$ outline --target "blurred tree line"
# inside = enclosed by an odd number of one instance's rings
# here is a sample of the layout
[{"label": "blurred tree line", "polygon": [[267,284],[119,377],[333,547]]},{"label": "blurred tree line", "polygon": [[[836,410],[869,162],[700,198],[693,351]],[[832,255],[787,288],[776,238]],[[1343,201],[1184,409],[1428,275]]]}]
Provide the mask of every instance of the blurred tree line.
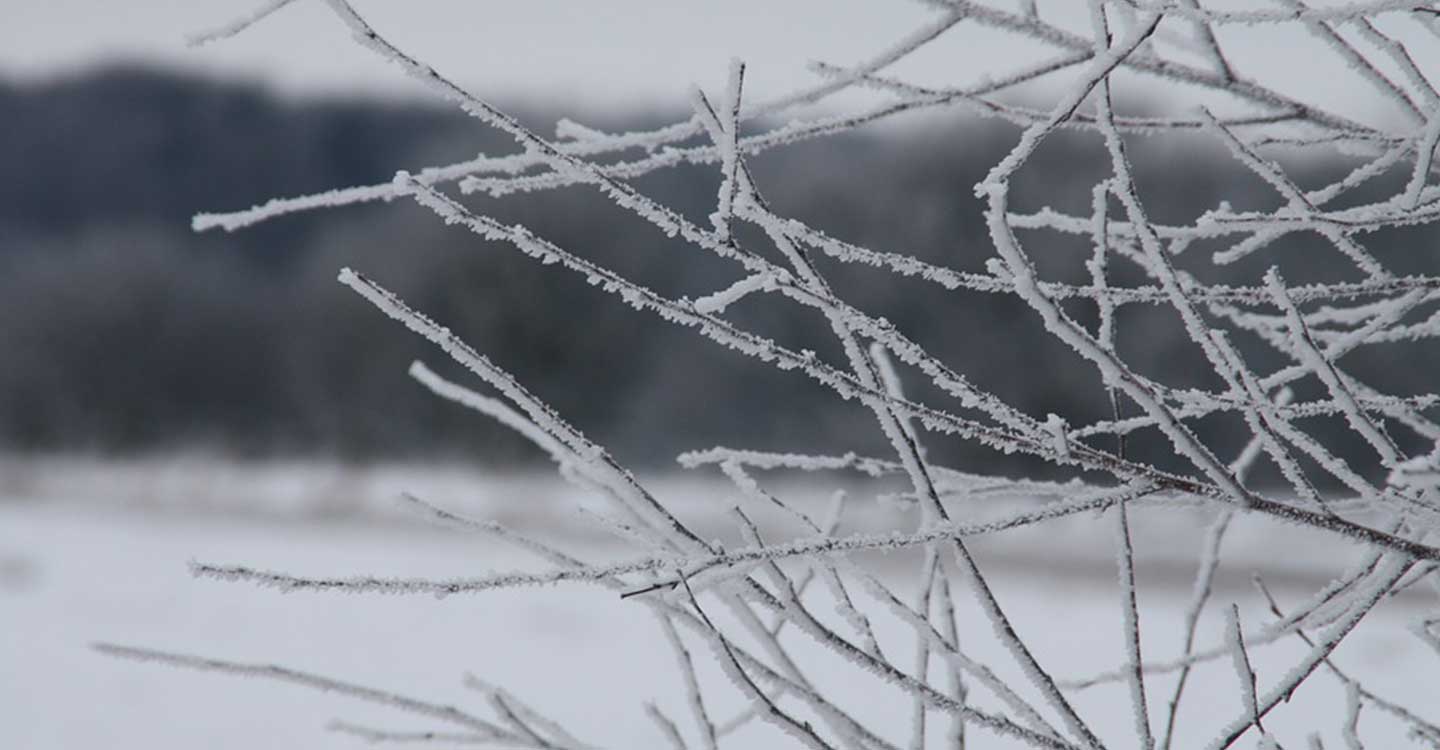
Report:
[{"label": "blurred tree line", "polygon": [[[423,392],[404,372],[417,357],[463,380],[438,354],[338,285],[334,274],[346,265],[370,275],[460,334],[626,461],[663,466],[678,452],[719,443],[753,448],[885,452],[868,413],[816,389],[800,374],[773,371],[619,303],[559,268],[535,264],[506,246],[484,242],[404,201],[291,216],[232,234],[190,232],[194,212],[239,209],[273,197],[385,181],[396,171],[514,150],[507,141],[446,108],[355,100],[288,101],[257,88],[138,69],[113,69],[37,84],[0,84],[0,444],[12,451],[146,452],[183,450],[271,456],[470,458],[499,466],[539,458],[508,432]],[[992,253],[972,187],[1019,135],[1013,125],[947,114],[780,148],[752,161],[757,180],[775,207],[853,242],[979,273]],[[944,288],[867,269],[821,262],[843,297],[889,320],[981,385],[1040,418],[1053,411],[1075,422],[1109,414],[1101,385],[1016,299]],[[533,227],[539,234],[670,295],[702,296],[736,280],[735,270],[621,212],[592,189],[572,188],[545,194],[465,199],[479,210]],[[1274,192],[1202,139],[1156,139],[1134,143],[1142,197],[1158,222],[1184,220],[1227,200],[1238,209],[1274,205]],[[1088,215],[1095,174],[1107,166],[1097,137],[1077,132],[1052,140],[1018,181],[1020,211],[1046,207]],[[1218,387],[1172,313],[1131,306],[1121,313],[1119,345],[1143,373],[1176,386]],[[731,308],[736,321],[790,346],[837,356],[822,318],[754,295]],[[636,180],[636,187],[705,224],[718,180],[712,167],[673,169]],[[1410,393],[1428,392],[1440,358],[1433,349],[1404,359],[1380,346],[1352,371]],[[1293,237],[1277,255],[1291,284],[1352,277],[1339,255],[1306,237]],[[1047,238],[1042,275],[1087,284],[1088,239]],[[936,438],[930,448],[981,472],[1032,470],[1019,459]],[[1435,233],[1421,228],[1390,243],[1405,270],[1436,274]],[[1244,262],[1216,269],[1198,245],[1187,250],[1180,265],[1209,279],[1255,284],[1265,268]],[[669,116],[602,113],[586,123],[615,131],[673,121]],[[522,104],[510,110],[544,133],[560,114]],[[1312,186],[1343,174],[1348,162],[1305,165]],[[1246,437],[1238,417],[1202,420],[1203,429]],[[1403,185],[1403,168],[1360,197]],[[1162,440],[1144,440],[1131,450],[1165,452]],[[1116,263],[1117,284],[1141,281]],[[1070,313],[1093,320],[1078,303]]]}]

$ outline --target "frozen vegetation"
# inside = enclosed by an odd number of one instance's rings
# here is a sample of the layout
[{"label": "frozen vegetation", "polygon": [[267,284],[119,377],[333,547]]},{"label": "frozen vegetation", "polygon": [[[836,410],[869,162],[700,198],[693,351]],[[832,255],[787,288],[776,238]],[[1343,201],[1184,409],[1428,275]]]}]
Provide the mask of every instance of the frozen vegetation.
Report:
[{"label": "frozen vegetation", "polygon": [[[680,465],[724,485],[652,483],[633,473],[478,349],[359,270],[341,269],[339,281],[468,375],[466,385],[419,362],[409,368],[418,386],[512,428],[551,457],[590,534],[553,523],[532,528],[411,488],[399,502],[416,516],[476,537],[487,558],[479,571],[427,544],[374,540],[358,558],[350,536],[285,552],[217,543],[188,565],[210,587],[257,597],[252,616],[311,618],[328,640],[352,626],[475,607],[475,620],[452,633],[376,632],[350,659],[325,665],[296,654],[259,655],[225,647],[233,623],[182,633],[128,631],[97,649],[109,655],[316,689],[377,707],[329,725],[347,741],[552,748],[611,746],[877,748],[1440,747],[1434,697],[1440,646],[1434,620],[1440,481],[1436,393],[1394,392],[1347,369],[1377,347],[1428,347],[1440,327],[1440,278],[1409,273],[1404,229],[1440,218],[1434,151],[1440,139],[1440,95],[1417,60],[1438,42],[1437,12],[1411,0],[1310,7],[1297,0],[1221,11],[1194,0],[1090,2],[1083,23],[1060,23],[1043,8],[937,0],[930,22],[856,63],[816,65],[817,85],[771,101],[747,99],[744,62],[732,62],[722,91],[690,91],[691,118],[646,132],[608,133],[565,120],[544,136],[391,42],[345,0],[325,0],[356,41],[523,150],[395,173],[394,179],[194,217],[195,230],[237,230],[287,214],[360,202],[412,201],[471,238],[480,253],[508,251],[570,271],[625,303],[762,363],[817,382],[869,411],[890,449],[876,456],[718,447],[679,454]],[[951,106],[972,108],[1016,124],[1017,142],[979,184],[989,244],[955,251],[988,257],[983,274],[921,261],[894,248],[858,246],[774,209],[747,165],[774,148],[913,112]],[[907,277],[963,295],[1006,295],[1022,302],[1071,358],[1033,367],[1085,369],[1107,417],[1028,413],[970,382],[964,359],[942,361],[889,321],[852,304],[828,274],[838,264],[873,267],[876,285]],[[697,299],[669,294],[485,210],[489,197],[567,188],[595,191],[659,232],[734,264],[734,275]],[[1133,163],[1135,141],[1162,132],[1214,143],[1274,192],[1272,204],[1201,206],[1192,221],[1150,215]],[[1363,119],[1304,100],[1238,64],[1232,49],[1301,31],[1374,89],[1394,111]],[[973,86],[923,86],[891,76],[889,67],[957,29],[979,26],[1029,40]],[[1085,133],[1107,166],[1105,176],[1058,207],[1012,205],[1012,186],[1061,128]],[[1209,367],[1187,383],[1167,382],[1132,365],[1125,331],[1148,316],[1172,320]],[[713,214],[688,217],[631,184],[634,178],[683,164],[710,165],[717,177]],[[744,326],[732,313],[760,296],[799,306],[826,321],[831,340],[793,347]],[[1061,478],[1013,478],[931,460],[928,445],[961,440],[1046,461]],[[557,606],[532,621],[567,632],[567,646],[523,655],[504,625],[543,598]],[[1078,584],[1058,550],[1103,539],[1107,581]],[[1349,170],[1322,184],[1301,184],[1287,164],[1336,151],[1352,160]],[[429,702],[416,674],[433,680],[458,660],[475,670],[463,697]],[[422,636],[430,664],[403,662],[380,674],[378,647]],[[1121,96],[1143,79],[1166,91],[1162,114],[1129,114]],[[847,89],[872,91],[881,103],[838,115],[809,107]],[[289,3],[282,0],[196,39],[217,44]],[[1346,261],[1344,278],[1315,278],[1306,259],[1325,253]],[[1213,283],[1215,267],[1259,262],[1247,284]],[[1279,587],[1273,561],[1312,554],[1314,563]],[[1069,236],[1071,258],[1040,257],[1035,236]],[[1209,440],[1200,424],[1243,424],[1248,441]],[[1376,635],[1397,661],[1366,652],[1363,634],[1375,628],[1399,635]],[[607,644],[595,663],[569,649],[591,638]],[[1189,586],[1164,585],[1184,548]],[[1339,447],[1317,425],[1343,423],[1351,443]],[[1238,566],[1258,573],[1249,587],[1225,582]],[[1183,469],[1131,447],[1162,445]],[[1358,199],[1372,182],[1394,185],[1382,199]]]}]

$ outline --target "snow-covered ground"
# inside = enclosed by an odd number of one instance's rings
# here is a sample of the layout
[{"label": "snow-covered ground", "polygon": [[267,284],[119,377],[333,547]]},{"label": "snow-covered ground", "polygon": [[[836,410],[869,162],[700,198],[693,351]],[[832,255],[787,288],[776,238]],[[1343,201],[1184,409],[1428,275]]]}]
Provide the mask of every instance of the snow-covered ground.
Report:
[{"label": "snow-covered ground", "polygon": [[[626,553],[600,536],[576,531],[573,490],[552,480],[431,467],[250,466],[209,462],[108,464],[56,461],[13,462],[5,468],[0,505],[0,748],[334,748],[364,746],[364,741],[323,729],[336,717],[401,730],[443,728],[344,699],[288,686],[109,659],[87,648],[96,640],[283,665],[441,702],[480,706],[482,699],[459,682],[470,671],[555,714],[583,738],[616,749],[664,746],[641,707],[653,699],[684,724],[682,689],[670,651],[645,607],[598,588],[575,585],[445,598],[291,594],[189,577],[186,561],[241,562],[298,573],[461,576],[537,565],[514,550],[479,538],[425,526],[396,508],[392,496],[404,488],[445,506],[552,532],[592,559],[613,559]],[[1113,669],[1121,660],[1120,599],[1110,550],[1111,524],[1086,515],[976,544],[996,591],[1043,663],[1059,677],[1075,678]],[[1238,601],[1248,623],[1265,619],[1247,580],[1261,571],[1283,602],[1293,603],[1343,569],[1356,550],[1314,534],[1246,519],[1237,529],[1215,601]],[[1340,648],[1337,664],[1373,679],[1372,689],[1439,719],[1433,686],[1440,685],[1440,658],[1406,632],[1405,625],[1434,603],[1433,594],[1419,592],[1387,603]],[[1204,513],[1137,518],[1144,645],[1149,658],[1174,657]],[[851,668],[818,658],[803,665],[845,705],[903,745],[910,704],[894,690]],[[1344,691],[1322,673],[1265,723],[1297,747],[1311,728],[1327,733],[1327,746],[1339,746]],[[1181,717],[1181,747],[1202,746],[1214,732],[1185,732],[1229,721],[1242,709],[1228,658],[1199,671],[1190,689],[1197,699]],[[1078,692],[1076,701],[1102,735],[1120,747],[1134,746],[1128,700],[1122,686]],[[724,486],[693,478],[657,481],[657,492],[700,520],[734,502]],[[1015,674],[979,612],[961,601],[962,642],[1003,674]],[[1288,668],[1304,647],[1293,639],[1255,652],[1262,686]],[[718,671],[702,670],[723,718],[742,704]],[[780,747],[784,738],[764,727],[749,730],[736,747]],[[1158,725],[1172,682],[1159,675],[1149,685]],[[1202,646],[1219,644],[1221,618],[1212,612],[1199,630]],[[875,562],[896,581],[914,561],[896,554]],[[1407,747],[1403,734],[1374,734],[1369,747]],[[904,627],[891,621],[881,633],[882,642],[904,643]],[[1360,730],[1373,732],[1382,722],[1365,713]]]}]

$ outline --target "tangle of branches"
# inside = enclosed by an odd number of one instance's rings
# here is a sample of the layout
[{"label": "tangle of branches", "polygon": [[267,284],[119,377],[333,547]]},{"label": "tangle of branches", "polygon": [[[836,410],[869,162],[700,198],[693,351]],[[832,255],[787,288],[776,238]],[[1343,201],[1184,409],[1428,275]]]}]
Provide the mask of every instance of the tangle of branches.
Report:
[{"label": "tangle of branches", "polygon": [[[1346,689],[1348,710],[1331,726],[1351,748],[1362,744],[1361,714],[1396,722],[1423,746],[1440,747],[1433,694],[1415,706],[1379,694],[1335,664],[1331,653],[1382,600],[1411,585],[1437,585],[1440,453],[1434,394],[1388,393],[1346,371],[1374,346],[1427,346],[1440,332],[1440,277],[1395,273],[1393,259],[1433,248],[1394,248],[1398,229],[1440,220],[1435,148],[1440,141],[1440,91],[1412,54],[1418,45],[1440,45],[1440,10],[1421,0],[1372,0],[1320,7],[1287,0],[1217,11],[1196,0],[1090,0],[1088,28],[1067,27],[1028,4],[932,0],[929,21],[871,57],[843,65],[816,63],[817,84],[768,101],[745,96],[745,64],[735,60],[723,92],[690,91],[690,117],[645,132],[607,133],[562,120],[553,138],[534,131],[392,42],[345,0],[323,1],[356,41],[477,120],[514,138],[519,151],[397,173],[393,181],[274,200],[247,210],[195,216],[195,230],[235,230],[293,212],[375,201],[411,200],[480,239],[564,268],[630,305],[773,367],[793,371],[870,410],[891,451],[883,456],[784,454],[719,447],[680,455],[683,467],[724,476],[743,500],[731,517],[741,543],[707,540],[638,477],[470,344],[359,271],[341,270],[340,281],[473,375],[473,387],[450,381],[417,362],[410,372],[423,388],[507,425],[549,454],[564,477],[606,503],[591,519],[635,553],[618,561],[591,562],[536,537],[409,499],[433,520],[510,543],[548,563],[549,570],[458,579],[314,578],[242,565],[194,564],[196,575],[298,591],[455,595],[567,581],[606,588],[653,615],[684,675],[690,716],[676,719],[649,705],[658,743],[716,748],[747,723],[768,722],[808,748],[984,747],[1001,738],[1042,749],[1322,744],[1270,733],[1265,718],[1308,680],[1335,679]],[[962,107],[1015,123],[1019,141],[976,186],[989,236],[987,273],[962,272],[885,247],[860,247],[775,210],[749,168],[769,150],[914,112]],[[943,362],[893,324],[842,299],[826,273],[840,264],[931,282],[954,294],[1011,294],[1097,374],[1110,416],[1085,424],[1025,412],[970,382],[962,362]],[[972,552],[972,539],[1084,513],[1113,524],[1126,649],[1116,670],[1081,681],[1059,679],[1018,632]],[[736,281],[697,299],[664,295],[528,229],[487,216],[483,197],[574,188],[594,190],[664,234],[733,263]],[[1271,595],[1267,611],[1226,610],[1225,638],[1206,650],[1197,633],[1233,519],[1255,514],[1313,529],[1368,550],[1346,575],[1285,609]],[[433,722],[434,730],[410,734],[339,722],[333,728],[365,739],[571,749],[592,746],[502,688],[471,680],[489,704],[485,716],[286,669],[105,645],[115,655],[288,681],[398,708]],[[1274,190],[1275,208],[1243,211],[1221,204],[1183,225],[1152,219],[1132,166],[1135,139],[1169,133],[1207,140]],[[1188,608],[1181,654],[1143,653],[1130,509],[1213,508]],[[1277,89],[1236,62],[1229,30],[1302,29],[1394,108],[1387,125],[1362,122]],[[1063,128],[1088,135],[1109,161],[1084,213],[1015,210],[1011,184],[1045,142]],[[951,88],[915,85],[886,72],[895,63],[966,25],[1027,39],[1045,53],[994,60],[981,83]],[[1182,387],[1131,367],[1115,342],[1130,308],[1176,320],[1209,367],[1210,388]],[[906,726],[869,726],[842,708],[793,651],[799,634],[828,658],[864,669],[914,704]],[[886,531],[840,532],[855,496],[839,495],[825,512],[790,501],[769,476],[802,470],[813,483],[864,475],[905,483],[883,506],[896,510]],[[811,309],[825,319],[842,355],[831,360],[777,343],[726,314],[755,294]],[[1206,283],[1207,269],[1265,256],[1283,240],[1344,259],[1348,279],[1291,285],[1279,260],[1245,284]],[[1031,455],[1072,474],[1070,482],[1019,481],[929,460],[925,444],[959,440]],[[720,182],[709,222],[692,220],[632,185],[636,177],[685,165],[708,165]],[[1238,701],[1220,702],[1231,715],[1202,727],[1177,721],[1190,669],[1213,659],[1233,661]],[[1128,684],[1134,735],[1102,738],[1076,704],[1075,693],[1106,681]],[[960,605],[983,612],[1020,678],[1004,679],[969,653],[955,613]],[[1045,234],[1083,238],[1088,283],[1043,278],[1034,256]],[[1345,157],[1354,165],[1328,184],[1304,185],[1273,153]],[[749,705],[740,715],[719,718],[695,670],[711,658]],[[1165,86],[1168,115],[1118,113],[1117,89],[1143,78]],[[900,585],[861,564],[859,552],[913,549],[919,566]],[[1284,674],[1258,673],[1251,652],[1279,640],[1303,641],[1304,653]],[[785,119],[848,89],[870,89],[882,102],[853,112]],[[1314,429],[1315,417],[1341,419],[1366,452],[1339,452]],[[1234,445],[1203,439],[1198,422],[1219,417],[1243,422],[1249,441]],[[1186,466],[1178,471],[1127,455],[1126,440],[1164,443]],[[195,41],[219,43],[289,3],[278,0]],[[964,503],[982,494],[1015,501],[1004,515],[974,521]],[[914,635],[904,654],[875,636],[878,619],[897,619]],[[753,517],[759,512],[783,514],[798,532],[767,543]],[[1015,91],[1052,91],[1048,106],[1021,105]],[[1147,679],[1179,672],[1164,701]],[[1284,484],[1266,489],[1253,479],[1262,464]],[[1400,187],[1375,200],[1375,186],[1399,173]],[[1414,629],[1440,655],[1430,619]],[[1254,345],[1285,365],[1261,369]]]}]

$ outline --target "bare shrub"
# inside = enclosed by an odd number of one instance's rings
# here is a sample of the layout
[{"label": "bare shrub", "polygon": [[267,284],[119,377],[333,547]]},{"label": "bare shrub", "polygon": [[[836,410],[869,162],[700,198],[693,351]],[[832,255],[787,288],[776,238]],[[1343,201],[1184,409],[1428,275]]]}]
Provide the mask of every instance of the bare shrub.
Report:
[{"label": "bare shrub", "polygon": [[[1363,728],[1384,717],[1424,745],[1440,747],[1433,695],[1379,696],[1330,660],[1331,653],[1381,601],[1418,582],[1436,583],[1436,394],[1387,392],[1345,370],[1375,346],[1423,347],[1440,331],[1440,278],[1393,271],[1427,247],[1405,247],[1402,229],[1440,219],[1433,150],[1440,139],[1440,96],[1411,50],[1437,41],[1437,12],[1415,1],[1383,0],[1313,8],[1295,0],[1245,10],[1208,10],[1196,0],[1091,2],[1089,29],[1066,29],[1023,1],[1019,11],[963,0],[934,0],[932,20],[876,55],[846,67],[817,64],[818,85],[763,103],[744,96],[745,65],[734,62],[723,94],[691,93],[692,117],[648,132],[605,133],[562,120],[553,139],[538,134],[391,43],[344,0],[326,0],[357,41],[484,124],[510,134],[523,151],[397,174],[393,182],[272,201],[245,211],[196,216],[194,228],[235,230],[287,213],[367,201],[414,200],[442,221],[580,275],[620,300],[776,368],[795,371],[872,411],[892,456],[781,454],[719,447],[680,455],[681,465],[723,473],[745,503],[731,515],[739,543],[705,539],[679,511],[485,356],[369,278],[346,268],[339,280],[479,378],[489,395],[448,380],[416,362],[410,374],[433,393],[505,423],[547,452],[565,478],[608,503],[593,520],[636,554],[597,564],[495,524],[411,500],[434,519],[514,544],[550,563],[549,571],[449,580],[317,577],[197,562],[196,575],[293,591],[456,595],[567,581],[605,587],[655,615],[684,675],[691,715],[679,720],[650,705],[658,745],[717,747],[746,722],[769,722],[812,749],[990,745],[998,736],[1040,748],[1313,743],[1321,737],[1273,737],[1265,718],[1308,680],[1335,679],[1347,690],[1347,709],[1318,727],[1357,748]],[[993,253],[984,273],[958,271],[885,248],[859,247],[773,210],[747,168],[767,150],[911,112],[957,106],[1015,123],[1020,139],[979,185]],[[962,295],[1014,295],[1095,374],[1109,417],[1081,424],[1020,411],[966,379],[963,362],[942,362],[886,320],[846,303],[826,278],[836,264],[870,267],[877,282],[908,276]],[[972,539],[1086,514],[1113,525],[1125,648],[1118,670],[1067,682],[1042,665],[999,601],[972,550]],[[522,227],[499,222],[457,197],[555,190],[574,185],[596,190],[660,231],[734,263],[739,280],[699,299],[664,295]],[[1203,649],[1198,629],[1234,518],[1268,516],[1362,546],[1367,552],[1344,576],[1283,609],[1260,583],[1269,606],[1249,612],[1229,605],[1224,639]],[[341,723],[335,727],[374,741],[422,740],[543,748],[588,746],[501,688],[476,683],[490,705],[486,716],[285,669],[105,645],[109,654],[294,682],[400,708],[433,721],[437,730],[415,736]],[[1271,208],[1201,207],[1189,223],[1162,224],[1150,216],[1130,163],[1137,138],[1181,132],[1217,145],[1275,191]],[[1186,511],[1213,508],[1183,625],[1181,654],[1143,654],[1130,510]],[[1227,56],[1228,30],[1307,31],[1324,51],[1345,63],[1396,109],[1390,125],[1360,122],[1267,85]],[[981,25],[1039,43],[1046,56],[996,60],[983,83],[955,88],[920,87],[885,75],[885,68],[962,25]],[[1088,213],[1012,208],[1012,180],[1060,128],[1086,133],[1103,148],[1109,172],[1093,184]],[[1131,321],[1160,316],[1176,320],[1210,367],[1201,388],[1166,383],[1129,365],[1117,338]],[[863,501],[889,513],[883,532],[842,532],[846,495],[824,510],[791,502],[766,479],[777,470],[805,471],[814,483],[856,476],[903,481],[903,490]],[[806,673],[814,657],[853,664],[914,702],[908,726],[866,726]],[[834,360],[774,341],[727,316],[731,307],[762,294],[821,314],[839,345]],[[961,440],[1036,457],[1071,474],[1070,482],[1015,480],[928,460],[925,441]],[[709,224],[689,219],[632,186],[631,179],[680,165],[712,165],[721,179]],[[1101,739],[1076,703],[1075,693],[1101,683],[1128,685],[1134,735]],[[968,653],[955,609],[982,610],[1014,664],[997,672]],[[1042,278],[1031,255],[1048,235],[1080,238],[1084,281]],[[887,100],[868,109],[777,124],[786,113],[855,87],[879,90]],[[750,704],[739,716],[718,717],[695,670],[700,658],[713,659]],[[1345,156],[1353,166],[1327,183],[1306,187],[1268,153]],[[1113,89],[1142,77],[1167,90],[1166,115],[1119,114]],[[1220,696],[1184,692],[1192,667],[1215,660],[1234,662],[1233,692]],[[1252,651],[1284,639],[1306,644],[1288,672],[1257,672]],[[882,576],[855,555],[880,549],[918,552],[911,576]],[[1349,278],[1307,281],[1308,257],[1339,253]],[[1201,420],[1242,422],[1249,442],[1202,438]],[[1165,445],[1187,468],[1136,458],[1126,441]],[[1246,284],[1214,283],[1215,270],[1269,258]],[[764,540],[754,515],[779,513],[793,526],[783,539]],[[1178,707],[1189,700],[1212,706],[1209,725],[1177,725]],[[287,3],[280,0],[200,40],[228,37]],[[902,622],[912,637],[900,647],[876,636],[880,620]],[[1325,420],[1343,423],[1359,448],[1326,445]],[[978,520],[968,511],[982,494],[1006,512]],[[1015,103],[1037,91],[1053,92],[1046,109]],[[1253,478],[1258,466],[1284,479],[1271,489]],[[1430,619],[1415,632],[1440,651]],[[1303,250],[1275,253],[1282,240]]]}]

